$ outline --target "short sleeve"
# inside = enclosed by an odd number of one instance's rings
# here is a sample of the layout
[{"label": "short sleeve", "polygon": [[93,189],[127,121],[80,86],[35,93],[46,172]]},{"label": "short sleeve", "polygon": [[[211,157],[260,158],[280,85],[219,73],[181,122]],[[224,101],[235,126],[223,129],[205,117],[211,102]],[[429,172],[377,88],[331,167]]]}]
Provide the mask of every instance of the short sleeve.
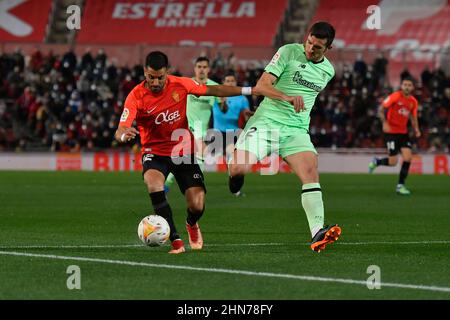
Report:
[{"label": "short sleeve", "polygon": [[206,95],[205,94],[207,90],[207,86],[199,83],[193,79],[185,77],[181,77],[180,79],[182,84],[185,88],[187,90],[188,94],[193,94],[198,96],[202,95]]},{"label": "short sleeve", "polygon": [[289,49],[286,45],[279,48],[279,49],[272,58],[272,59],[268,65],[266,66],[265,71],[274,75],[279,78],[281,74],[282,74],[289,60],[289,54],[290,50]]},{"label": "short sleeve", "polygon": [[412,112],[411,112],[414,117],[417,117],[418,111],[418,102],[415,98],[414,98],[413,102],[414,100],[413,105]]},{"label": "short sleeve", "polygon": [[137,102],[133,92],[134,91],[130,92],[126,99],[124,104],[124,108],[120,119],[119,125],[121,125],[127,127],[131,127],[134,120],[136,116],[137,110]]},{"label": "short sleeve", "polygon": [[385,99],[383,100],[382,105],[384,108],[388,108],[392,106],[393,104],[397,102],[399,95],[396,93],[394,93],[390,95]]}]

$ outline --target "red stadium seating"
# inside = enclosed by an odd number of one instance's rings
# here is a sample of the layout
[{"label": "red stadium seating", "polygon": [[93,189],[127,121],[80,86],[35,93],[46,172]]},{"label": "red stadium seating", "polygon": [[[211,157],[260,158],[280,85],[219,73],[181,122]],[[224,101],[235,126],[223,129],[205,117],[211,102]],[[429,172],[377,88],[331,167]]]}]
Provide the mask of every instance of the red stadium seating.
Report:
[{"label": "red stadium seating", "polygon": [[45,32],[52,4],[51,0],[27,0],[22,2],[4,1],[0,9],[0,41],[5,42],[44,42]]},{"label": "red stadium seating", "polygon": [[206,41],[213,44],[224,43],[236,46],[271,46],[287,5],[287,0],[267,1],[246,1],[242,0],[214,1],[197,1],[179,0],[175,2],[168,1],[150,2],[135,0],[106,0],[102,1],[87,1],[83,17],[83,24],[78,37],[78,43],[101,44],[136,44],[140,43],[158,45],[196,44]]},{"label": "red stadium seating", "polygon": [[366,19],[371,15],[367,12],[367,8],[377,2],[372,0],[349,0],[345,1],[333,0],[322,0],[313,20],[325,20],[330,22],[337,28],[336,38],[342,41],[345,46],[359,46],[383,48],[395,46],[400,48],[400,42],[406,40],[417,41],[417,45],[438,45],[442,46],[449,40],[450,20],[450,7],[446,0],[441,0],[428,2],[413,0],[408,2],[408,6],[397,6],[398,1],[378,1],[381,15],[381,29],[369,30],[366,26]]},{"label": "red stadium seating", "polygon": [[[317,10],[312,22],[324,20],[333,24],[336,29],[335,48],[384,49],[389,50],[389,71],[396,79],[404,67],[408,67],[409,71],[416,77],[426,64],[436,68],[436,54],[444,47],[450,45],[450,6],[447,0],[421,1],[417,0],[403,1],[393,0],[389,1],[355,0],[342,1],[338,0],[322,0]],[[368,30],[366,22],[371,13],[367,13],[367,8],[374,3],[380,7],[381,21],[381,29]],[[402,54],[404,49],[411,49],[407,55]]]}]

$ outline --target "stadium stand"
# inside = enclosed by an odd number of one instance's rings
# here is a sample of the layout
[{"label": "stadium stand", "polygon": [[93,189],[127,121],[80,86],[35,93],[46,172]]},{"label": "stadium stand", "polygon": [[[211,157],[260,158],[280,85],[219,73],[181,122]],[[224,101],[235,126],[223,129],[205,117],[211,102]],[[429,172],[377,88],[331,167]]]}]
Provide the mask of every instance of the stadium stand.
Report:
[{"label": "stadium stand", "polygon": [[[0,150],[21,150],[86,151],[116,148],[112,138],[124,100],[131,88],[143,79],[139,65],[148,51],[158,49],[168,52],[175,73],[192,76],[192,59],[199,55],[208,55],[212,62],[212,78],[220,81],[224,73],[230,69],[236,73],[240,85],[254,85],[261,74],[263,68],[273,54],[274,46],[301,40],[308,25],[312,22],[323,19],[331,21],[338,30],[334,48],[329,55],[337,70],[337,76],[319,97],[312,115],[311,136],[317,146],[329,148],[382,147],[381,128],[376,115],[376,109],[382,98],[396,88],[401,75],[411,74],[419,81],[415,95],[420,101],[419,119],[425,135],[415,143],[419,150],[431,152],[448,151],[450,144],[450,91],[448,63],[448,23],[449,4],[436,1],[420,14],[413,10],[408,11],[411,19],[397,26],[388,17],[405,16],[385,1],[378,3],[391,13],[385,20],[390,29],[397,28],[392,34],[364,28],[365,8],[371,1],[311,1],[297,0],[269,2],[273,5],[254,12],[257,18],[245,17],[253,12],[251,7],[241,8],[242,1],[231,1],[233,7],[189,6],[192,1],[181,1],[182,7],[169,7],[130,6],[117,9],[118,1],[78,1],[83,13],[83,25],[79,34],[63,32],[67,1],[46,1],[29,0],[9,12],[19,18],[28,10],[34,12],[27,22],[32,25],[33,31],[27,35],[0,29],[0,77]],[[177,26],[161,26],[156,37],[150,32],[133,31],[132,27],[138,30],[150,20],[156,24],[158,20],[172,19]],[[114,14],[121,19],[139,17],[134,25],[127,19],[127,28],[121,33],[116,28],[124,25],[112,20]],[[192,22],[197,15],[201,17],[209,16],[207,28],[194,29]],[[406,39],[416,47],[400,47]],[[256,109],[260,99],[251,100],[251,108]],[[258,25],[257,20],[264,21],[269,31]],[[179,23],[188,24],[189,17],[194,17],[190,25],[182,28]],[[174,28],[183,36],[175,38]],[[218,15],[230,15],[225,20]],[[108,44],[114,40],[123,44]],[[147,19],[152,13],[156,19]]]}]

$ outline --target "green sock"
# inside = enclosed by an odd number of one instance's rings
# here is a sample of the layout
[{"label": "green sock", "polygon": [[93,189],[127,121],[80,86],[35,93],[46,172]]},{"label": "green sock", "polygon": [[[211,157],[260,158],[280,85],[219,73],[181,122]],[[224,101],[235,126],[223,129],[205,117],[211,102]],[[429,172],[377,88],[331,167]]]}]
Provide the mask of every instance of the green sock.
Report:
[{"label": "green sock", "polygon": [[170,172],[166,179],[165,184],[168,188],[169,187],[174,183],[175,179],[174,175],[171,173]]},{"label": "green sock", "polygon": [[302,185],[302,196],[301,194],[302,205],[306,213],[307,218],[312,236],[312,237],[323,227],[324,221],[324,207],[323,205],[321,188],[319,183],[311,183]]}]

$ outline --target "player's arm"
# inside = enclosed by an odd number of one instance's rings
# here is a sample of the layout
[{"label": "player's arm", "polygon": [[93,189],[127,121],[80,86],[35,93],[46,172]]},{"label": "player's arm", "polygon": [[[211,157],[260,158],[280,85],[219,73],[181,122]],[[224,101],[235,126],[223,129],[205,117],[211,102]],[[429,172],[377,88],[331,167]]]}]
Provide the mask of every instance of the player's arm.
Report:
[{"label": "player's arm", "polygon": [[119,125],[117,130],[116,131],[114,136],[117,141],[123,143],[127,142],[135,138],[139,133],[137,129],[133,127],[127,127],[123,125]]},{"label": "player's arm", "polygon": [[234,96],[247,95],[251,95],[253,91],[251,87],[244,87],[246,88],[234,86],[216,85],[207,85],[206,87],[206,91],[203,95],[209,96],[224,97]]},{"label": "player's arm", "polygon": [[387,121],[385,116],[386,108],[384,105],[381,105],[379,108],[378,112],[378,116],[382,124],[383,133],[384,132],[388,132],[390,131],[390,127],[388,121]]},{"label": "player's arm", "polygon": [[385,114],[385,107],[382,105],[380,105],[378,111],[378,116],[381,122],[384,123],[386,121]]},{"label": "player's arm", "polygon": [[417,116],[411,116],[411,123],[415,133],[415,135],[418,139],[421,135],[421,132],[419,128],[418,120]]},{"label": "player's arm", "polygon": [[383,132],[388,132],[390,131],[390,127],[385,115],[387,109],[393,105],[397,100],[397,96],[395,93],[390,95],[385,99],[383,101],[379,108],[378,112],[378,116],[380,120],[382,123]]},{"label": "player's arm", "polygon": [[418,139],[421,135],[421,132],[419,126],[417,112],[418,107],[416,103],[412,113],[410,114],[411,122],[412,126],[414,130],[415,135]]},{"label": "player's arm", "polygon": [[126,100],[124,105],[124,109],[122,113],[118,127],[114,135],[115,138],[118,142],[123,143],[127,142],[135,138],[137,134],[139,134],[138,130],[132,126],[134,120],[136,116],[137,110],[137,106],[136,100],[134,96],[132,91],[128,96]]},{"label": "player's arm", "polygon": [[302,96],[287,96],[282,92],[276,89],[273,85],[277,78],[274,75],[267,72],[264,72],[254,88],[254,95],[262,95],[269,98],[279,100],[290,102],[294,107],[295,111],[298,112],[305,110],[304,102]]}]

